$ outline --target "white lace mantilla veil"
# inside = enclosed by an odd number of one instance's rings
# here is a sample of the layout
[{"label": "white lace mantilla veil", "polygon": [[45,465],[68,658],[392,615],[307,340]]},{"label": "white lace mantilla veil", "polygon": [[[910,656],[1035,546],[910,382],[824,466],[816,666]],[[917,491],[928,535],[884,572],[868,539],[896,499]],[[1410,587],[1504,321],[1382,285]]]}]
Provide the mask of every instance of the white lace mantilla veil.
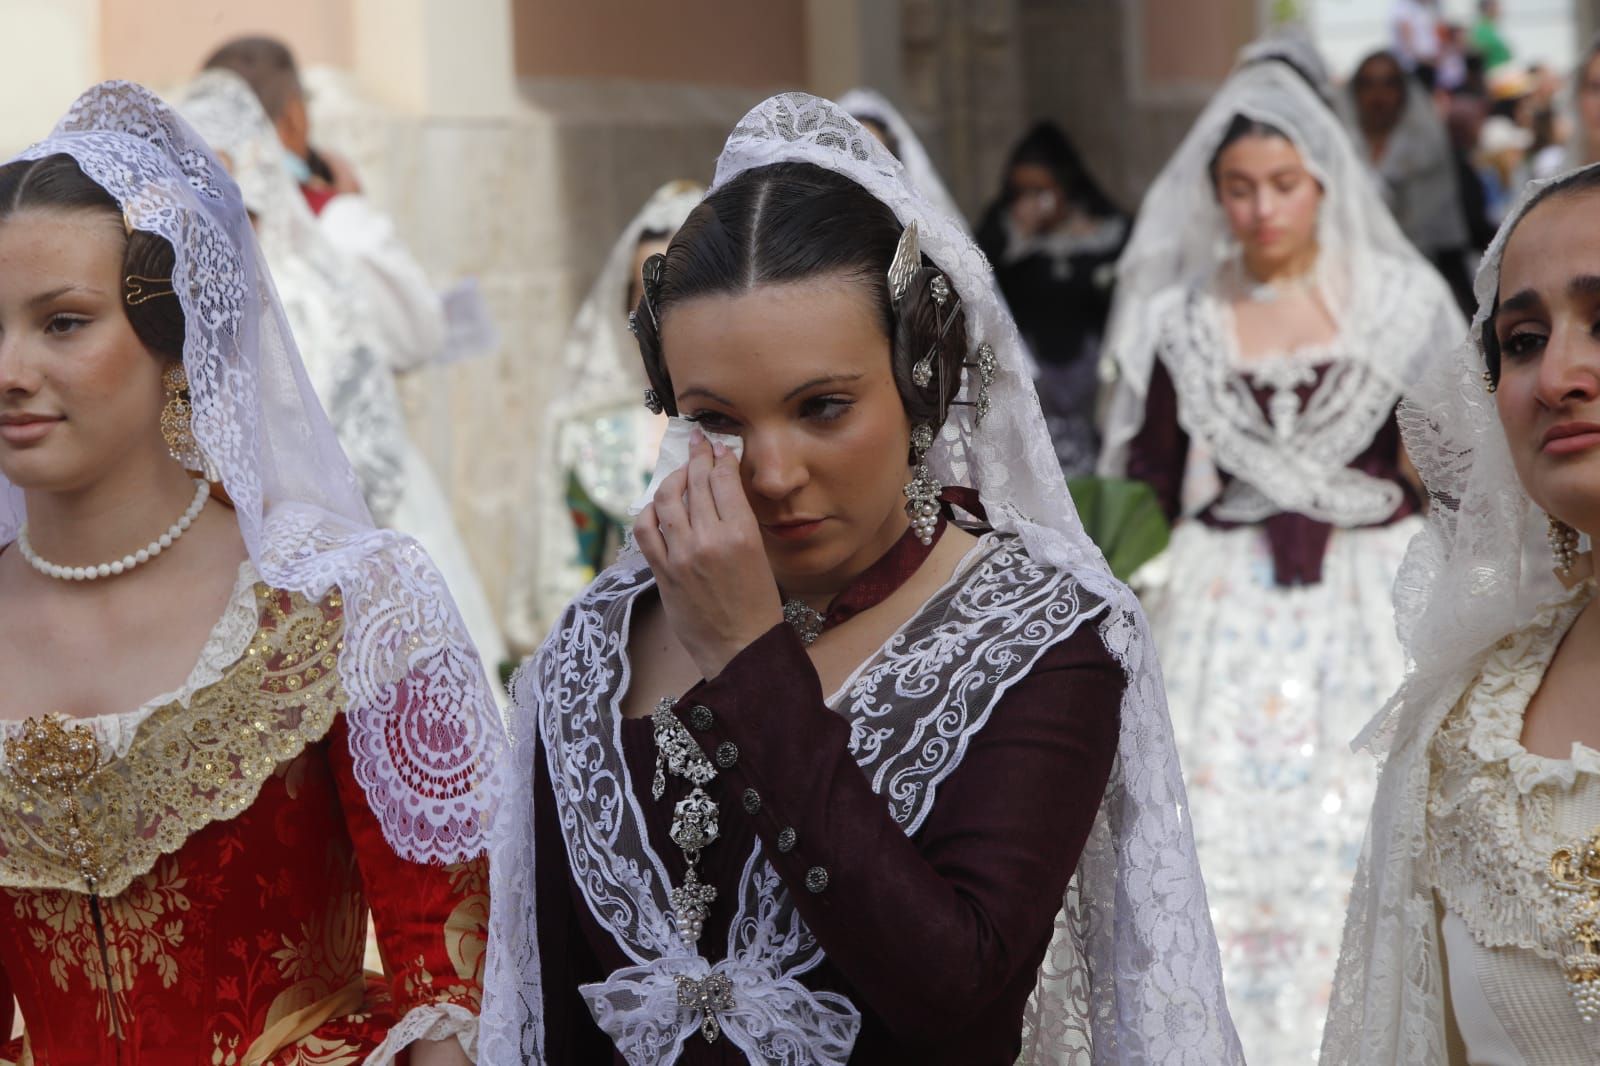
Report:
[{"label": "white lace mantilla veil", "polygon": [[[610,410],[643,410],[643,395],[649,384],[633,337],[628,328],[626,303],[639,242],[646,232],[674,233],[705,194],[702,185],[677,179],[658,188],[618,236],[573,321],[539,426],[535,454],[543,457],[536,467],[530,506],[523,509],[528,526],[517,538],[524,548],[510,594],[506,622],[508,636],[521,647],[537,647],[566,604],[585,582],[572,583],[576,543],[566,502],[565,472],[572,467],[573,429]],[[632,483],[620,501],[593,496],[609,513],[622,514],[644,484]]]},{"label": "white lace mantilla veil", "polygon": [[[1127,673],[1116,762],[1025,1019],[1022,1060],[1029,1063],[1242,1063],[1242,1056],[1225,1003],[1219,960],[1194,847],[1158,663],[1141,609],[1085,534],[1064,483],[1031,382],[1024,372],[1016,326],[993,297],[988,262],[960,227],[910,187],[901,165],[842,108],[804,93],[774,96],[751,111],[734,129],[718,162],[713,190],[751,169],[786,162],[806,162],[848,176],[920,230],[922,250],[946,273],[964,300],[971,346],[986,340],[999,356],[999,371],[990,390],[992,409],[979,430],[970,407],[955,407],[928,459],[940,481],[976,488],[997,531],[1017,535],[1032,561],[1065,573],[1109,606],[1099,619],[1100,635]],[[531,777],[524,772],[514,781],[506,810],[517,812],[497,822],[491,867],[493,900],[482,1043],[487,1064],[543,1062],[541,988],[534,913]],[[833,1064],[848,1058],[854,1031],[840,1022],[838,996],[800,991],[792,996],[782,1036],[751,1040],[737,1017],[724,1017],[723,1032],[756,1063]],[[541,728],[540,658],[557,654],[558,633],[522,671],[514,685],[515,765],[530,767]],[[682,1026],[675,1002],[658,999],[646,1005],[663,1059],[640,1054],[633,1062],[670,1061],[681,1042],[661,1033]],[[633,853],[631,836],[608,861],[648,869],[651,859]],[[760,899],[763,914],[780,904],[787,892],[769,876]],[[631,549],[610,573],[644,571],[643,557]],[[779,953],[796,951],[794,935],[767,942]]]},{"label": "white lace mantilla veil", "polygon": [[1340,354],[1363,360],[1401,392],[1427,362],[1459,341],[1463,324],[1444,282],[1402,234],[1340,120],[1303,78],[1284,63],[1265,59],[1279,50],[1263,46],[1260,56],[1249,52],[1206,107],[1145,196],[1133,233],[1117,267],[1117,285],[1104,357],[1107,370],[1115,374],[1100,463],[1103,474],[1120,477],[1125,471],[1129,445],[1143,423],[1148,388],[1166,324],[1191,291],[1204,288],[1240,254],[1216,197],[1210,171],[1212,159],[1230,123],[1238,114],[1268,124],[1287,135],[1323,188],[1318,224],[1317,291],[1347,340]]},{"label": "white lace mantilla veil", "polygon": [[837,105],[859,121],[867,120],[874,121],[886,128],[895,140],[899,158],[911,187],[920,193],[935,208],[961,224],[970,233],[965,216],[951,195],[921,140],[907,119],[883,94],[871,88],[857,87],[847,91],[837,99]]},{"label": "white lace mantilla veil", "polygon": [[349,265],[327,239],[283,163],[281,140],[253,90],[237,74],[226,70],[206,70],[185,87],[175,102],[181,114],[225,161],[254,220],[257,240],[267,261],[301,358],[319,396],[325,398],[330,419],[362,487],[363,495],[378,524],[389,525],[404,490],[403,478],[406,444],[403,408],[392,374],[365,330],[362,295]]},{"label": "white lace mantilla veil", "polygon": [[[47,138],[14,157],[24,161],[64,153],[120,204],[126,225],[164,237],[176,251],[172,286],[185,314],[183,361],[190,385],[193,434],[231,500],[250,561],[267,585],[318,599],[337,587],[343,598],[344,644],[339,660],[354,771],[388,842],[400,856],[419,862],[457,862],[483,850],[492,801],[498,794],[505,737],[489,684],[442,580],[426,553],[404,536],[374,528],[353,473],[305,375],[235,183],[194,130],[147,89],[127,82],[106,82],[84,92]],[[25,517],[23,493],[0,476],[0,543],[12,541]]]},{"label": "white lace mantilla veil", "polygon": [[1402,1063],[1435,1066],[1446,1064],[1444,971],[1432,888],[1424,871],[1430,742],[1445,718],[1477,676],[1497,642],[1527,625],[1543,603],[1563,593],[1552,572],[1545,514],[1526,495],[1516,475],[1506,436],[1482,377],[1487,367],[1479,341],[1483,324],[1495,306],[1506,239],[1539,191],[1570,180],[1582,170],[1528,185],[1487,251],[1474,282],[1478,306],[1470,337],[1424,376],[1401,407],[1400,420],[1408,452],[1428,490],[1430,505],[1424,529],[1411,543],[1394,588],[1397,623],[1411,668],[1400,689],[1355,741],[1383,759],[1378,792],[1352,892],[1322,1051],[1322,1064]]}]

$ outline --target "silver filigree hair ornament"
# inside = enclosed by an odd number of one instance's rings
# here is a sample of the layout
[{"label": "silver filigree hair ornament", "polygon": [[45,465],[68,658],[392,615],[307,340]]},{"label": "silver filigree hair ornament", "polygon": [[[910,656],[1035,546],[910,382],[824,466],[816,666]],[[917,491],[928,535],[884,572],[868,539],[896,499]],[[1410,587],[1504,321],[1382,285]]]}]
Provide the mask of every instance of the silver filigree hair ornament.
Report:
[{"label": "silver filigree hair ornament", "polygon": [[643,392],[643,404],[652,414],[659,415],[664,414],[665,406],[655,388],[645,388]]},{"label": "silver filigree hair ornament", "polygon": [[645,307],[650,316],[651,325],[659,332],[659,319],[656,308],[664,275],[665,256],[660,253],[655,253],[646,258],[642,266],[641,275],[642,289]]},{"label": "silver filigree hair ornament", "polygon": [[905,226],[891,262],[887,276],[892,305],[898,307],[908,291],[922,264],[917,224],[914,219]]}]

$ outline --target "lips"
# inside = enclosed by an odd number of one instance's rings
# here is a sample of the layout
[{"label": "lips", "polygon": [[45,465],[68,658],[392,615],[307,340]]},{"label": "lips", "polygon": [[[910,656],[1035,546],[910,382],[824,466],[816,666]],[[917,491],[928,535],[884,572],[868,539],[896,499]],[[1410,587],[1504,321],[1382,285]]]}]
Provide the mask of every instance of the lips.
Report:
[{"label": "lips", "polygon": [[824,522],[826,518],[799,518],[770,523],[763,523],[762,527],[765,532],[780,539],[793,541],[804,540],[814,535]]},{"label": "lips", "polygon": [[1552,455],[1572,455],[1600,445],[1600,424],[1589,422],[1572,421],[1558,424],[1546,431],[1541,443],[1541,449],[1544,453]]},{"label": "lips", "polygon": [[33,444],[42,439],[63,419],[58,416],[51,416],[22,412],[0,412],[0,441],[16,446]]}]

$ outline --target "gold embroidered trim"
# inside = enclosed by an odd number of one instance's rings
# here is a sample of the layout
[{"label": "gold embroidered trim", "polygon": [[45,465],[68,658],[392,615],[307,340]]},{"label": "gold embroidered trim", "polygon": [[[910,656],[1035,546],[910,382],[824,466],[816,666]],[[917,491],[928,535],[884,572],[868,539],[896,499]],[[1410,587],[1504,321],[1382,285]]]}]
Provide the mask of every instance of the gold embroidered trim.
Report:
[{"label": "gold embroidered trim", "polygon": [[65,889],[113,897],[211,821],[230,819],[247,810],[274,769],[324,736],[345,702],[336,667],[342,643],[342,600],[337,590],[318,603],[257,584],[259,625],[243,656],[217,682],[196,692],[187,708],[176,702],[158,709],[143,721],[126,755],[106,761],[88,727],[59,714],[28,720],[21,735],[6,742],[0,791],[0,886],[18,889]]}]

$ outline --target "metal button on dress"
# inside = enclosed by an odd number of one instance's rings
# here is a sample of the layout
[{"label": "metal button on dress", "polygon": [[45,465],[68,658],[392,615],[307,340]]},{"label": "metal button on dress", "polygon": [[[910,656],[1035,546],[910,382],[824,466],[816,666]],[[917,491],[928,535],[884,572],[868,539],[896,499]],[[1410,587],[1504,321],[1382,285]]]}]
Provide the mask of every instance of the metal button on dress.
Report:
[{"label": "metal button on dress", "polygon": [[829,874],[825,867],[819,866],[813,866],[807,872],[805,878],[805,885],[808,891],[814,894],[819,894],[827,889],[829,882]]},{"label": "metal button on dress", "polygon": [[736,745],[731,741],[723,741],[717,748],[715,752],[715,760],[718,766],[723,769],[731,769],[737,761],[739,753]]},{"label": "metal button on dress", "polygon": [[795,829],[791,827],[785,827],[779,834],[777,840],[777,847],[780,853],[787,853],[793,850],[797,842],[797,834]]},{"label": "metal button on dress", "polygon": [[747,814],[754,815],[758,814],[762,807],[762,801],[757,791],[753,788],[747,788],[744,792],[742,797],[744,808]]},{"label": "metal button on dress", "polygon": [[691,724],[696,730],[705,731],[711,729],[714,724],[714,716],[710,708],[703,705],[695,705],[690,711],[689,715]]}]

